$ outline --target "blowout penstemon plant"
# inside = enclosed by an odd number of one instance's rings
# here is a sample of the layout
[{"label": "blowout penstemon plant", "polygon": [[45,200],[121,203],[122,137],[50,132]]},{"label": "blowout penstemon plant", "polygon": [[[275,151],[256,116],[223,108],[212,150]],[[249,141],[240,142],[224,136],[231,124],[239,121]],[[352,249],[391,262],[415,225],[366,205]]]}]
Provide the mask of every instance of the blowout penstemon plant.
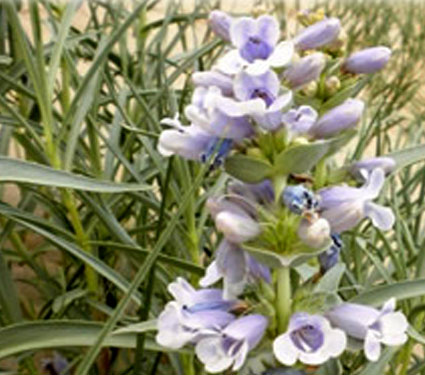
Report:
[{"label": "blowout penstemon plant", "polygon": [[[339,255],[344,247],[343,234],[367,219],[380,230],[390,230],[396,218],[391,210],[374,202],[379,196],[387,175],[397,166],[389,156],[358,161],[347,167],[333,168],[331,157],[353,137],[365,109],[365,102],[352,97],[365,82],[362,76],[383,69],[391,55],[391,50],[382,46],[366,49],[345,57],[343,32],[340,21],[319,13],[305,12],[299,17],[305,28],[291,39],[281,41],[278,21],[270,15],[236,18],[215,10],[210,17],[211,28],[229,47],[210,70],[192,74],[195,87],[191,103],[185,108],[184,117],[190,125],[182,125],[178,115],[163,120],[162,125],[170,127],[161,133],[157,149],[165,156],[175,155],[205,163],[232,176],[223,194],[210,197],[206,204],[221,238],[213,259],[196,287],[181,278],[169,285],[169,291],[174,298],[159,315],[157,341],[160,345],[173,349],[191,346],[207,372],[239,371],[249,359],[269,352],[264,374],[281,373],[303,374],[310,366],[319,366],[349,350],[363,349],[368,361],[379,360],[382,345],[397,346],[406,342],[407,319],[396,307],[393,298],[380,308],[343,301],[336,291],[325,293],[316,286],[340,261]],[[317,265],[318,273],[308,278],[299,277],[299,269],[307,262]]]}]

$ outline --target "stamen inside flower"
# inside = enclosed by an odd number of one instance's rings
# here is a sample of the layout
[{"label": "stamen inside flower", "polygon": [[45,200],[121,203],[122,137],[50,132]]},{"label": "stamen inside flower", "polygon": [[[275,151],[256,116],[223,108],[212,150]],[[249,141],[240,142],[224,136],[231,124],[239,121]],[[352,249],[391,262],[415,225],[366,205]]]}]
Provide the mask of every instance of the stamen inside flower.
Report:
[{"label": "stamen inside flower", "polygon": [[292,332],[291,333],[291,338],[298,349],[309,353],[317,351],[324,343],[324,337],[323,332],[312,324],[307,324]]}]

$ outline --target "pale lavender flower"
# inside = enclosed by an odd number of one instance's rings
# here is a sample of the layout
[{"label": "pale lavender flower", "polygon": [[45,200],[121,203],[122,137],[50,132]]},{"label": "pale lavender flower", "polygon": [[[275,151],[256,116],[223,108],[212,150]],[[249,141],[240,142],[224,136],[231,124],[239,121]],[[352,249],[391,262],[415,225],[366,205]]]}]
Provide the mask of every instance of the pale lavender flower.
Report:
[{"label": "pale lavender flower", "polygon": [[366,175],[370,174],[374,169],[381,168],[385,173],[387,175],[391,173],[395,170],[396,166],[395,160],[389,157],[371,157],[373,158],[364,159],[352,164],[350,168],[350,172],[354,177],[365,180],[364,171],[367,171]]},{"label": "pale lavender flower", "polygon": [[222,11],[218,10],[213,10],[209,16],[209,23],[211,28],[215,34],[224,40],[228,42],[230,41],[230,28],[233,21],[233,18],[226,13]]},{"label": "pale lavender flower", "polygon": [[391,209],[371,202],[378,197],[385,180],[385,174],[383,170],[379,168],[374,170],[368,175],[366,183],[362,187],[358,188],[347,186],[338,186],[323,189],[319,191],[320,201],[319,209],[320,215],[329,222],[333,233],[340,233],[355,227],[363,218],[367,217],[371,219],[374,226],[382,230],[389,230],[393,225],[395,221],[394,215]]},{"label": "pale lavender flower", "polygon": [[325,66],[325,58],[323,53],[317,52],[302,58],[298,61],[290,65],[287,69],[284,74],[284,78],[289,82],[290,87],[294,89],[298,89],[309,83],[318,79]]},{"label": "pale lavender flower", "polygon": [[264,102],[260,99],[255,99],[242,103],[235,101],[234,99],[223,96],[219,88],[214,86],[208,88],[202,87],[197,87],[194,92],[192,103],[185,108],[185,115],[193,124],[201,128],[208,133],[219,138],[225,138],[240,141],[245,138],[253,135],[253,128],[249,120],[248,115],[263,110],[264,106]]},{"label": "pale lavender flower", "polygon": [[229,76],[224,74],[213,70],[211,71],[194,72],[191,77],[193,82],[196,86],[201,86],[207,88],[211,86],[215,86],[219,88],[224,95],[231,96],[233,93],[233,79]]},{"label": "pale lavender flower", "polygon": [[396,303],[395,297],[386,302],[380,311],[372,307],[358,304],[344,303],[331,309],[326,315],[333,325],[345,331],[347,335],[360,340],[364,340],[364,351],[367,358],[371,361],[377,361],[380,356],[381,350],[381,344],[392,346],[396,346],[404,344],[407,340],[406,331],[408,327],[408,323],[406,318],[403,313],[399,311],[395,311]]},{"label": "pale lavender flower", "polygon": [[383,46],[378,46],[376,47],[368,48],[354,53],[349,56],[343,65],[343,70],[351,73],[358,74],[367,74],[374,73],[380,70],[385,67],[389,60],[391,56],[391,49]]},{"label": "pale lavender flower", "polygon": [[259,112],[251,112],[251,115],[259,125],[268,130],[276,130],[282,123],[282,113],[283,109],[289,106],[292,100],[292,91],[287,91],[282,94],[279,93],[280,89],[280,82],[276,73],[269,69],[265,73],[258,75],[252,75],[244,71],[240,72],[236,77],[234,83],[234,93],[236,98],[243,102],[249,101],[255,99],[262,99],[265,105]]},{"label": "pale lavender flower", "polygon": [[219,333],[202,339],[196,344],[196,354],[199,359],[205,366],[206,371],[212,373],[217,373],[222,372],[228,368],[232,367],[232,371],[238,371],[243,365],[250,350],[256,347],[263,337],[267,324],[267,320],[263,315],[254,314],[242,317],[232,322]]},{"label": "pale lavender flower", "polygon": [[267,267],[256,261],[253,257],[236,245],[223,239],[217,250],[215,259],[208,267],[204,276],[200,281],[201,287],[206,287],[214,284],[222,279],[223,281],[223,298],[231,300],[242,294],[246,285],[262,279],[267,282],[271,281],[270,271]]},{"label": "pale lavender flower", "polygon": [[294,43],[297,49],[302,50],[306,50],[319,48],[331,43],[337,38],[341,28],[340,21],[336,18],[327,18],[306,28],[294,38]]},{"label": "pale lavender flower", "polygon": [[345,349],[346,345],[346,334],[341,330],[336,328],[332,328],[328,320],[322,316],[318,315],[312,315],[301,312],[292,315],[286,332],[275,339],[273,343],[273,352],[279,362],[292,367],[299,359],[303,364],[314,365],[319,365],[325,362],[329,359],[339,356]]},{"label": "pale lavender flower", "polygon": [[230,242],[235,243],[241,243],[251,240],[260,234],[261,231],[259,223],[254,219],[255,209],[250,204],[250,203],[242,199],[235,201],[219,197],[220,198],[212,198],[208,199],[207,205],[215,221],[216,226],[219,231],[223,233],[225,238]]},{"label": "pale lavender flower", "polygon": [[71,366],[67,359],[63,356],[57,352],[55,352],[53,358],[43,358],[41,362],[42,362],[43,371],[44,370],[45,370],[49,372],[49,374],[53,374],[68,375],[70,374],[69,369],[70,371]]},{"label": "pale lavender flower", "polygon": [[354,127],[360,120],[364,110],[364,102],[358,99],[347,99],[345,102],[332,109],[323,115],[309,130],[309,134],[313,137],[318,139],[329,138],[340,132]]},{"label": "pale lavender flower", "polygon": [[287,112],[283,114],[282,121],[289,131],[295,134],[306,134],[316,121],[318,117],[317,112],[311,107],[306,105],[302,105],[302,106],[292,109]]},{"label": "pale lavender flower", "polygon": [[167,157],[176,154],[190,160],[196,160],[200,161],[206,150],[208,150],[216,138],[199,127],[195,125],[183,126],[176,116],[174,119],[168,118],[162,120],[160,124],[172,126],[173,128],[162,131],[159,138],[157,147],[160,154]]},{"label": "pale lavender flower", "polygon": [[194,343],[205,335],[216,332],[233,320],[234,316],[227,312],[235,305],[235,301],[224,300],[222,291],[217,289],[211,289],[195,290],[187,281],[182,278],[178,278],[176,282],[171,283],[167,288],[176,300],[168,302],[164,309],[158,317],[157,327],[158,331],[156,338],[158,344],[170,348],[177,349],[182,347],[188,343]]},{"label": "pale lavender flower", "polygon": [[265,60],[272,54],[279,38],[279,24],[275,18],[267,15],[263,15],[256,19],[245,17],[240,18],[231,24],[230,31],[230,36],[232,44],[238,49],[241,56],[250,63],[257,59]]}]

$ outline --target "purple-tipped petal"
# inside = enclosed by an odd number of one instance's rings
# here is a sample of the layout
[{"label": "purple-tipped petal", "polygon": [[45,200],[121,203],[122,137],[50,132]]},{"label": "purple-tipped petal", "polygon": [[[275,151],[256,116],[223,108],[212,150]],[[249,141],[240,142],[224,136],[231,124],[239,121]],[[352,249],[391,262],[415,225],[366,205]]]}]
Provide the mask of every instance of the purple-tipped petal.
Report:
[{"label": "purple-tipped petal", "polygon": [[268,319],[263,316],[258,314],[253,314],[242,317],[231,322],[223,331],[224,334],[232,337],[238,340],[246,340],[248,344],[250,350],[254,348],[261,340],[263,336],[268,323]]},{"label": "purple-tipped petal", "polygon": [[384,68],[388,62],[391,56],[391,49],[383,46],[378,46],[376,47],[368,48],[354,53],[350,55],[343,65],[343,69],[348,72],[356,74],[367,74],[374,73]]},{"label": "purple-tipped petal", "polygon": [[204,72],[196,72],[192,74],[192,80],[195,85],[204,87],[215,86],[221,89],[223,94],[228,95],[233,95],[233,82],[232,78],[228,76],[217,71],[206,71]]},{"label": "purple-tipped petal", "polygon": [[298,134],[306,134],[316,121],[318,116],[317,112],[311,107],[306,105],[304,105],[299,107],[292,109],[287,112],[283,114],[282,120],[286,127],[292,132]]},{"label": "purple-tipped petal", "polygon": [[386,176],[391,173],[395,170],[396,166],[396,162],[392,158],[388,157],[375,157],[371,158],[365,159],[355,163],[350,167],[350,173],[355,177],[359,179],[365,179],[361,171],[364,170],[369,173],[370,173],[375,169],[379,168],[385,171]]},{"label": "purple-tipped petal", "polygon": [[302,50],[306,50],[319,48],[329,44],[337,38],[341,28],[340,21],[336,18],[327,18],[310,26],[305,29],[299,34],[295,37],[294,42],[297,49]]},{"label": "purple-tipped petal", "polygon": [[228,42],[230,41],[230,28],[233,21],[233,18],[226,13],[219,10],[213,10],[209,16],[209,23],[211,28],[216,35],[224,40]]}]

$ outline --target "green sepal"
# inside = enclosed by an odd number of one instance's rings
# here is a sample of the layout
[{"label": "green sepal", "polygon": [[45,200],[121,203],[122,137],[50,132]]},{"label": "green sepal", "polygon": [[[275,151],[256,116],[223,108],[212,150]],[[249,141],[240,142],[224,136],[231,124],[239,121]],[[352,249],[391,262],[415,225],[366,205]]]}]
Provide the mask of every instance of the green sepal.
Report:
[{"label": "green sepal", "polygon": [[244,182],[249,183],[258,183],[262,181],[271,175],[273,169],[271,165],[265,160],[257,157],[249,156],[241,154],[236,154],[226,158],[225,164],[225,169],[227,173],[236,178]]}]

